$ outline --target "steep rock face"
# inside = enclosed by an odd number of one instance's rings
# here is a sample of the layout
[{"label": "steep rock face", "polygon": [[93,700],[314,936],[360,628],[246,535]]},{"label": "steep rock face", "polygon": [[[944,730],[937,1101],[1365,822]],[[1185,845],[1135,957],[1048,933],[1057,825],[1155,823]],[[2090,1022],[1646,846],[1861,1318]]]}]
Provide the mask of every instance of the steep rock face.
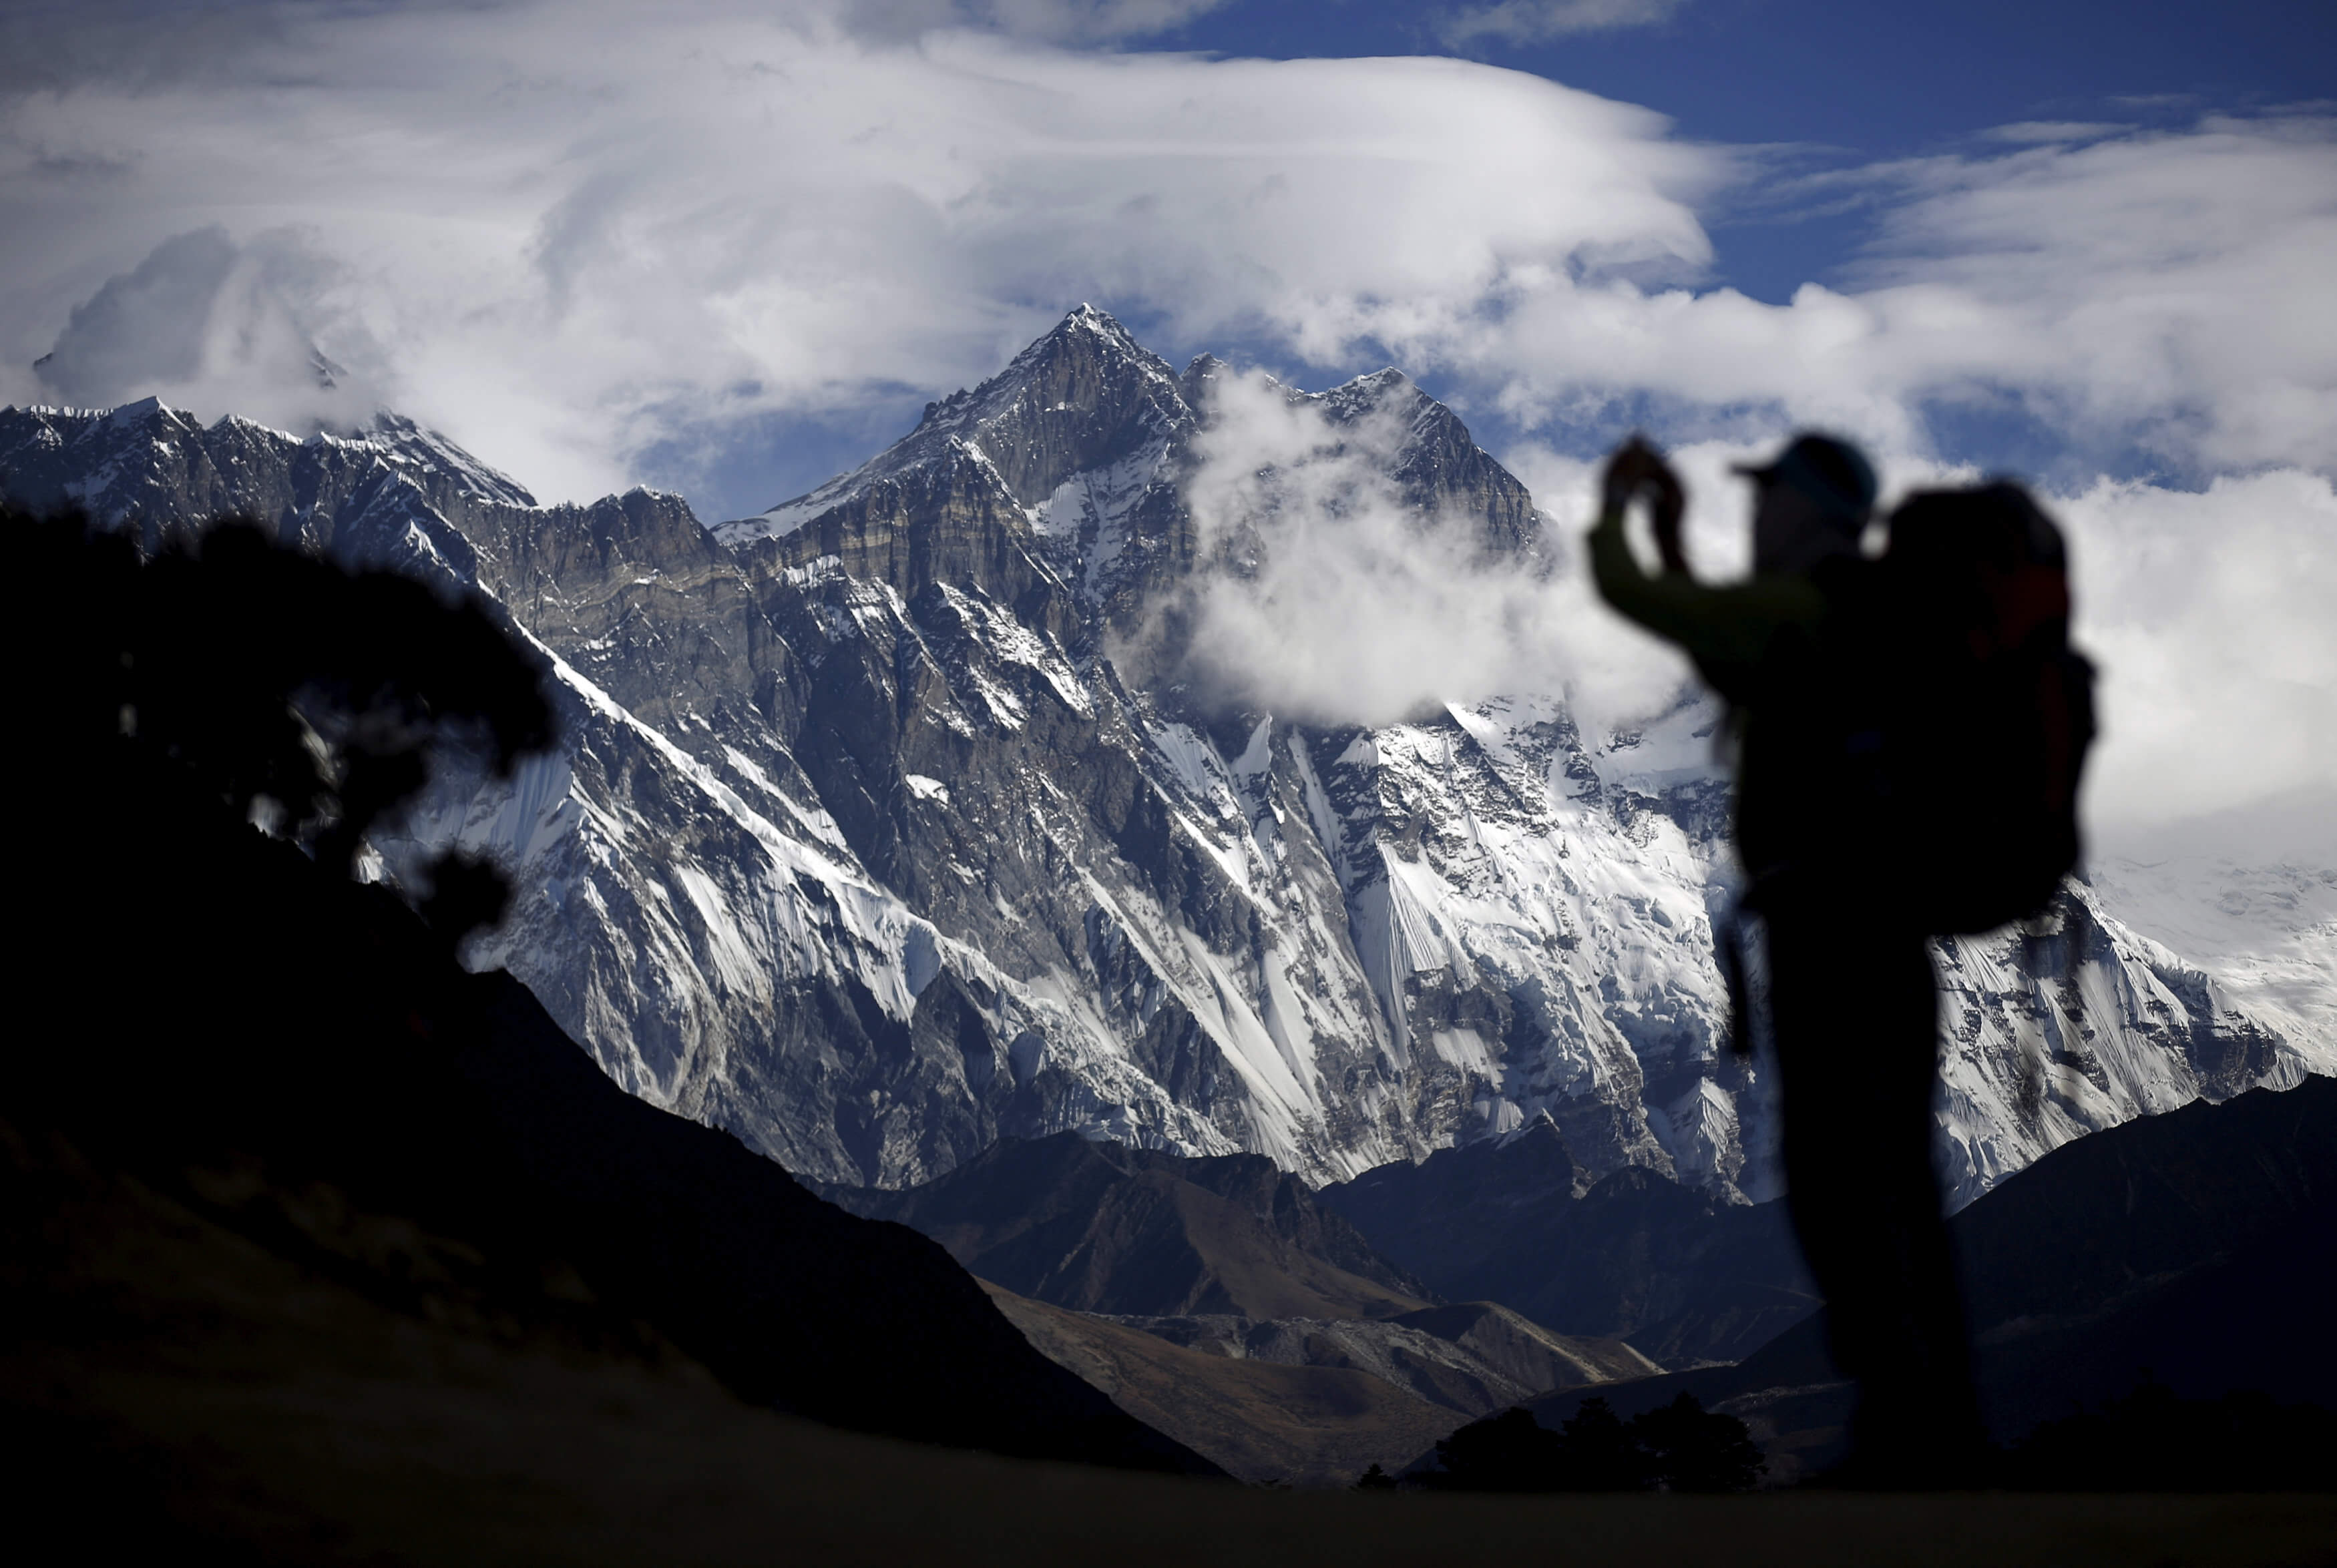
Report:
[{"label": "steep rock face", "polygon": [[2288,1089],[2327,1064],[2267,1024],[2232,1006],[2208,975],[2112,919],[2091,887],[2073,882],[2030,928],[1980,939],[1943,939],[1935,944],[1935,967],[1942,982],[1943,1135],[1954,1199],[1967,1202],[2050,1148],[2135,1116],[2160,1115],[2198,1099],[2221,1102],[2255,1086]]},{"label": "steep rock face", "polygon": [[[484,591],[556,658],[567,745],[510,786],[450,779],[376,844],[390,876],[451,840],[504,857],[519,884],[513,918],[474,960],[506,964],[620,1082],[652,1101],[726,1127],[803,1174],[847,1184],[909,1185],[943,1174],[1000,1138],[1069,1131],[1202,1155],[1253,1151],[1317,1182],[1513,1130],[1547,1113],[1589,1177],[1641,1165],[1727,1196],[1765,1193],[1764,1077],[1720,1048],[1726,997],[1712,959],[1714,914],[1728,902],[1725,782],[1710,761],[1714,711],[1691,698],[1627,732],[1586,734],[1559,700],[1529,694],[1448,707],[1371,731],[1208,712],[1114,652],[1203,555],[1181,489],[1217,400],[1214,361],[1175,375],[1100,312],[1080,309],[984,385],[935,404],[915,432],[861,469],[757,518],[701,529],[679,499],[640,490],[582,507],[544,507],[439,437],[391,418],[361,438],[300,441],[232,419],[206,429],[163,408],[0,413],[0,484],[33,503],[82,502],[114,527],[188,528],[223,510],[252,511],[312,546]],[[2307,1057],[2073,887],[2043,937],[2000,932],[1944,951],[1950,1134],[1961,1199],[2076,1134],[2193,1096],[2295,1079]],[[1466,522],[1489,549],[1529,557],[1541,546],[1530,500],[1449,414],[1398,375],[1290,399],[1398,437],[1377,459],[1427,527]]]},{"label": "steep rock face", "polygon": [[1473,525],[1481,547],[1493,555],[1532,551],[1540,541],[1540,522],[1529,491],[1472,441],[1465,426],[1449,409],[1428,395],[1399,371],[1391,368],[1359,378],[1318,397],[1293,393],[1293,400],[1318,404],[1334,430],[1373,415],[1405,424],[1405,440],[1389,472],[1404,502],[1426,518],[1458,517]]},{"label": "steep rock face", "polygon": [[467,518],[479,503],[533,506],[526,491],[396,415],[385,416],[377,439],[338,439],[326,434],[298,443],[268,428],[229,416],[206,429],[188,415],[149,399],[108,412],[47,409],[6,412],[0,435],[0,492],[36,511],[78,508],[106,527],[135,529],[148,546],[226,513],[241,513],[277,529],[279,538],[327,554],[346,565],[389,567],[448,584],[468,584],[477,574],[476,552],[452,519]]},{"label": "steep rock face", "polygon": [[[1032,593],[1069,587],[1108,609],[1107,619],[1133,619],[1150,592],[1168,584],[1193,561],[1196,541],[1176,493],[1183,448],[1198,420],[1184,383],[1107,315],[1083,306],[982,387],[929,404],[917,429],[865,466],[757,517],[717,525],[716,536],[771,571],[834,558],[854,578],[887,581],[906,599],[937,581],[975,586],[1058,637],[1087,629],[1061,616],[1069,605],[1031,605]],[[1067,574],[1060,578],[1040,562],[1049,556]]]}]

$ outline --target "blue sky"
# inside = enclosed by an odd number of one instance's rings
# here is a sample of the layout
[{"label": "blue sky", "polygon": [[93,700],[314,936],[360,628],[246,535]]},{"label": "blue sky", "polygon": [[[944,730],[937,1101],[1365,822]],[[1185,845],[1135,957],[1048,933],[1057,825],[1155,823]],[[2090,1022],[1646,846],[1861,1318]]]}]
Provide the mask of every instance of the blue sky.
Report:
[{"label": "blue sky", "polygon": [[2008,122],[2132,118],[2137,97],[2182,101],[2151,107],[2261,107],[2327,97],[2337,91],[2337,13],[2312,0],[2239,0],[2210,6],[2164,0],[1966,0],[1962,3],[1851,6],[1817,0],[1691,0],[1656,22],[1519,41],[1491,34],[1449,43],[1423,6],[1337,0],[1282,4],[1236,1],[1154,37],[1156,44],[1272,57],[1461,53],[1664,112],[1692,136],[1730,142],[1788,141],[1838,148],[1869,158],[1906,155]]},{"label": "blue sky", "polygon": [[[2130,814],[2197,813],[2337,781],[2337,26],[2326,4],[1824,6],[1796,0],[1457,0],[1443,5],[1132,0],[432,0],[404,5],[79,0],[0,12],[0,402],[108,404],[143,395],[300,429],[392,405],[438,427],[550,499],[584,499],[638,482],[680,490],[709,520],[758,511],[856,463],[906,429],[925,400],[981,379],[1082,299],[1108,307],[1173,362],[1207,348],[1315,388],[1393,362],[1451,403],[1558,515],[1579,505],[1597,452],[1640,424],[1706,472],[1813,424],[1866,442],[1893,484],[2008,467],[2043,483],[2088,553],[2088,633],[2131,682],[2102,786]],[[1718,541],[1736,528],[1716,478],[1690,520]],[[312,344],[345,368],[328,394],[308,368]]]}]

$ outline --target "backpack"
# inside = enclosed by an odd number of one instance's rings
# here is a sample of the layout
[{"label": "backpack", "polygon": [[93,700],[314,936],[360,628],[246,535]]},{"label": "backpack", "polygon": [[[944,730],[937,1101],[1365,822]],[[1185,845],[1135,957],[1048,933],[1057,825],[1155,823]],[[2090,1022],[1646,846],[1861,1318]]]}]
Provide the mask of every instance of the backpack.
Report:
[{"label": "backpack", "polygon": [[2095,735],[2094,666],[2068,644],[2069,574],[2062,532],[2019,484],[1999,481],[1967,489],[1917,492],[1891,515],[1889,546],[1874,574],[1878,673],[1872,723],[1843,733],[1838,766],[1877,835],[1875,849],[1895,859],[1892,879],[1902,918],[1932,935],[1984,931],[2033,915],[2049,902],[2080,855],[2076,800],[2085,757]]}]

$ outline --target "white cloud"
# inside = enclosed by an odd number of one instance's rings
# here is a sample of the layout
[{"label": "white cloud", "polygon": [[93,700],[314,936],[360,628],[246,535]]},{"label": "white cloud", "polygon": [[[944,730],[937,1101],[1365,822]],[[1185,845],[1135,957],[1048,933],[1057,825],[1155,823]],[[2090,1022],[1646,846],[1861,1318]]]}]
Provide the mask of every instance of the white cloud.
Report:
[{"label": "white cloud", "polygon": [[[132,270],[112,278],[72,314],[51,351],[33,366],[33,376],[48,400],[103,408],[140,395],[155,395],[172,404],[207,404],[274,424],[297,428],[358,420],[381,402],[372,377],[381,356],[360,324],[341,320],[340,268],[312,250],[297,229],[265,230],[240,246],[213,224],[165,239]],[[348,364],[321,355],[319,338],[333,338]]]},{"label": "white cloud", "polygon": [[2305,116],[2267,121],[2211,121],[2185,134],[2136,134],[2080,148],[2045,146],[1983,159],[1940,159],[1856,175],[1869,197],[1890,200],[1882,242],[1843,288],[1805,284],[1786,305],[1766,305],[1726,288],[1701,293],[1580,279],[1562,267],[1520,266],[1440,317],[1412,301],[1392,320],[1369,307],[1348,307],[1342,331],[1391,341],[1407,363],[1444,368],[1530,424],[1627,397],[1656,397],[1678,409],[1737,413],[1771,430],[1794,421],[1839,426],[1895,448],[1926,449],[1930,404],[2013,401],[2066,440],[2097,451],[2138,445],[2201,477],[2229,466],[2290,463],[2320,469],[2337,448],[2337,299],[2322,279],[2337,245],[2337,119]]},{"label": "white cloud", "polygon": [[301,15],[203,73],[16,93],[0,142],[0,287],[17,365],[40,353],[97,276],[129,271],[165,238],[220,222],[238,238],[291,225],[342,269],[340,327],[382,348],[388,393],[552,495],[596,491],[621,479],[628,453],[675,432],[759,410],[834,408],[904,385],[926,389],[976,379],[1080,297],[1147,309],[1181,333],[1278,331],[1311,355],[1336,352],[1361,302],[1386,325],[1439,318],[1530,259],[1691,274],[1710,254],[1688,202],[1726,170],[1722,155],[1670,144],[1659,117],[1527,76],[1447,60],[1213,62],[1188,56],[1075,54],[960,33],[874,44],[807,10],[786,21],[709,5],[654,15],[568,7]]},{"label": "white cloud", "polygon": [[1334,422],[1320,404],[1294,400],[1269,377],[1227,375],[1213,382],[1212,422],[1196,441],[1188,495],[1204,561],[1172,619],[1188,632],[1178,675],[1215,701],[1259,708],[1305,722],[1386,724],[1436,706],[1507,693],[1563,690],[1586,726],[1625,723],[1669,704],[1689,671],[1669,649],[1612,633],[1571,548],[1575,510],[1569,492],[1540,560],[1489,552],[1470,519],[1420,519],[1387,477],[1411,423],[1408,388],[1353,417]]},{"label": "white cloud", "polygon": [[1495,4],[1465,7],[1444,19],[1438,32],[1447,44],[1465,45],[1481,38],[1494,37],[1516,44],[1534,43],[1562,35],[1650,24],[1667,20],[1686,0],[1501,0]]},{"label": "white cloud", "polygon": [[2053,503],[2072,536],[2077,637],[2102,663],[2103,734],[2087,801],[2093,819],[2109,834],[2337,787],[2337,494],[2325,476],[2284,468],[2243,479],[2219,478],[2202,493],[2106,481]]},{"label": "white cloud", "polygon": [[[2243,478],[2223,476],[2200,492],[2102,478],[2070,493],[2039,492],[2071,541],[2074,641],[2098,663],[2101,733],[2088,765],[2083,808],[2089,833],[2125,850],[2166,841],[2166,829],[2218,816],[2219,851],[2260,855],[2302,847],[2295,802],[2337,800],[2337,490],[2327,476],[2285,467]],[[1671,454],[1688,485],[1687,550],[1700,576],[1714,581],[1740,576],[1748,568],[1749,492],[1728,471],[1736,461],[1769,456],[1775,446],[1705,442]],[[1628,716],[1660,671],[1648,661],[1656,640],[1596,603],[1572,646],[1600,650],[1581,664],[1607,711]],[[1547,511],[1569,521],[1553,535],[1560,550],[1576,549],[1592,503],[1595,467],[1532,447],[1502,454]],[[1912,490],[1972,482],[1972,470],[1946,468],[1913,452],[1881,452],[1884,512]],[[2324,853],[2325,825],[2311,852]]]}]

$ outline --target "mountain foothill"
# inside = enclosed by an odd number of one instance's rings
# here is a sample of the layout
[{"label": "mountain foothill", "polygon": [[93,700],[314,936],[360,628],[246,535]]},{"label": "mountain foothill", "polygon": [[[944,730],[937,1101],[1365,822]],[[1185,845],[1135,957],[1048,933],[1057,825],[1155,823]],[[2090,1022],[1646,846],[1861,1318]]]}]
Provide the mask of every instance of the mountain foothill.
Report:
[{"label": "mountain foothill", "polygon": [[[1071,1475],[1055,1530],[1161,1509],[1206,1533],[1261,1516],[1227,1480],[1321,1489],[1372,1473],[1434,1490],[1440,1454],[1493,1452],[1476,1433],[1687,1407],[1741,1419],[1776,1485],[1822,1473],[1840,1449],[1847,1398],[1760,1151],[1761,1075],[1729,1056],[1707,912],[1724,891],[1722,784],[1708,771],[1643,767],[1650,732],[1589,733],[1553,698],[1513,694],[1372,728],[1210,710],[1129,636],[1211,560],[1180,492],[1221,365],[1172,370],[1085,307],[984,385],[935,403],[910,437],[805,498],[712,530],[657,492],[551,508],[435,433],[395,416],[308,439],[161,408],[0,410],[8,531],[47,602],[9,631],[34,686],[19,795],[45,810],[21,858],[26,1015],[1,1110],[14,1336],[0,1377],[29,1482],[103,1540],[253,1545],[265,1556],[363,1554],[524,1553],[563,1531],[613,1544],[660,1508],[751,1535],[767,1483],[823,1530],[877,1477],[975,1509],[1012,1475]],[[2090,1429],[2220,1431],[2337,1404],[2328,1336],[2337,1099],[2318,1052],[2219,998],[2213,981],[2073,884],[2040,929],[1943,951],[1951,1106],[1942,1129],[1994,1437],[2064,1477]],[[1290,404],[1333,424],[1397,407],[1389,483],[1425,517],[1463,516],[1521,561],[1542,548],[1532,501],[1434,400],[1393,372]],[[2065,1042],[2039,1096],[2020,1031],[2049,1014]],[[1157,1505],[1149,1475],[1227,1502]]]}]

